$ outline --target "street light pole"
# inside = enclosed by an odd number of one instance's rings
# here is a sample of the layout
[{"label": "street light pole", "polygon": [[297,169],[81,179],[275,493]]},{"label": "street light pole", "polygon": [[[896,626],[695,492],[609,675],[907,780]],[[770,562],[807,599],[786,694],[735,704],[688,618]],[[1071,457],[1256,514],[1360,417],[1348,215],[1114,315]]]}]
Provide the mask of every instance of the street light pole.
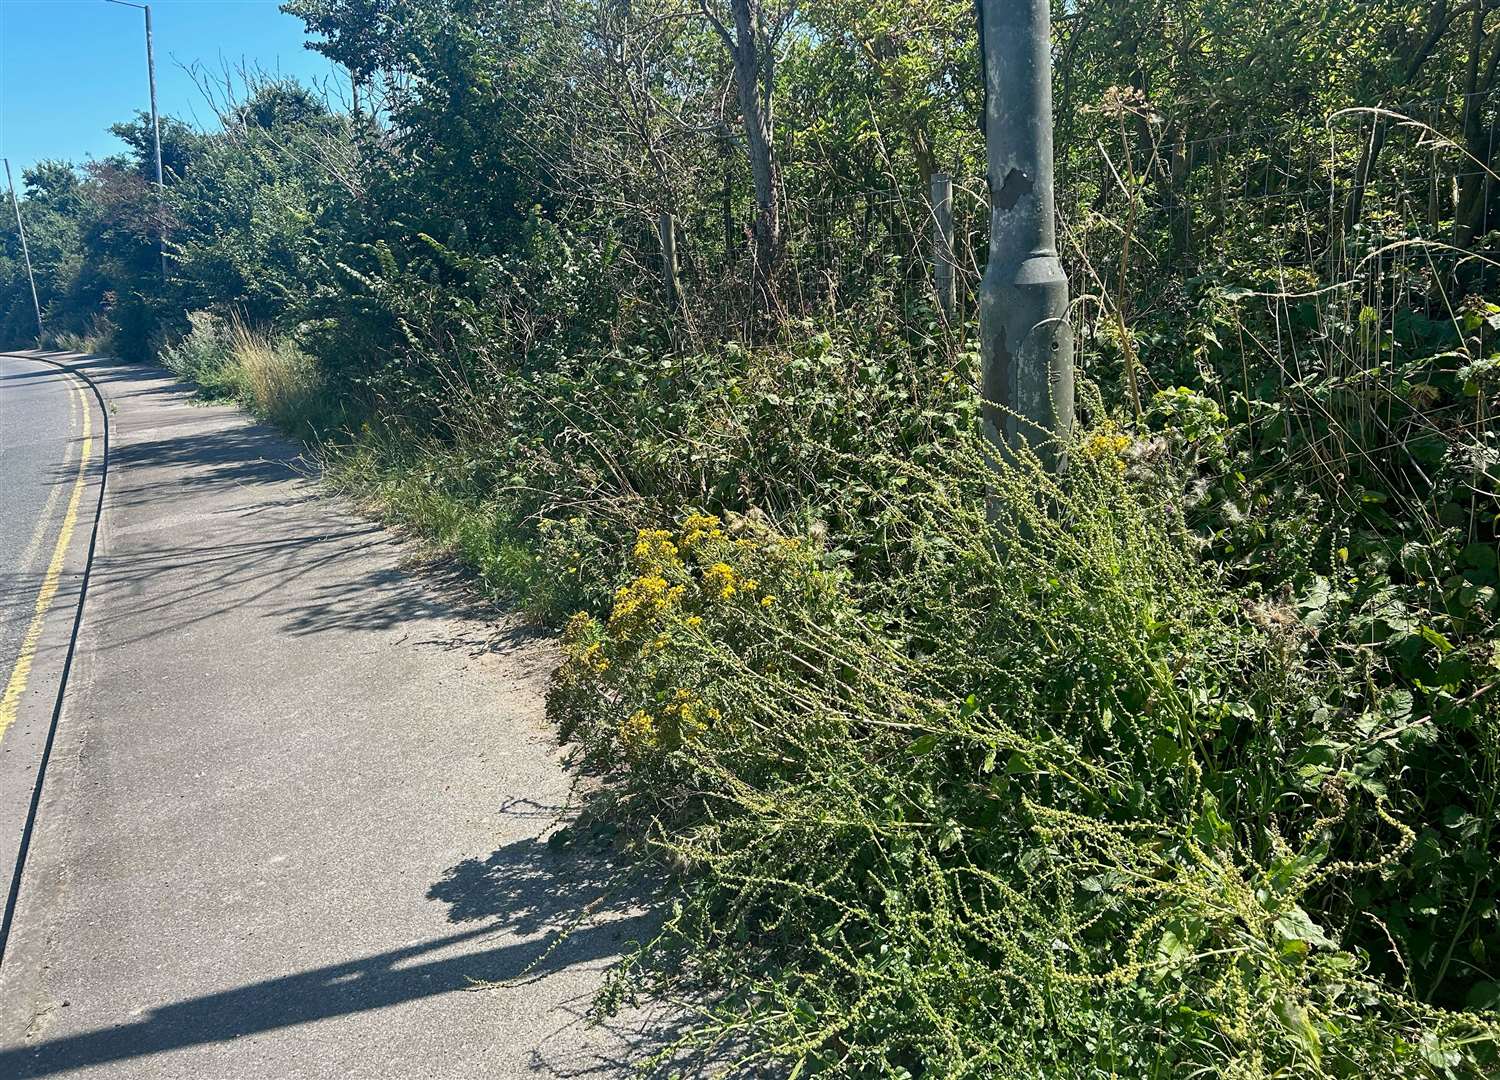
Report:
[{"label": "street light pole", "polygon": [[166,261],[164,245],[164,224],[165,220],[163,168],[155,72],[152,19],[150,5],[133,3],[128,0],[107,0],[118,5],[137,8],[144,11],[146,52],[147,58],[151,117],[154,145],[154,165],[158,204],[158,238],[162,277],[166,278]]},{"label": "street light pole", "polygon": [[29,248],[8,158],[3,161],[13,207],[15,214],[26,269],[30,286],[38,328],[39,337],[44,333],[43,320],[31,262],[29,256]]},{"label": "street light pole", "polygon": [[1051,468],[1062,468],[1064,445],[1073,425],[1073,345],[1067,279],[1055,247],[1050,10],[1049,0],[978,0],[980,34],[985,82],[985,127],[991,212],[990,250],[979,302],[985,429],[1004,454],[1027,446]]}]

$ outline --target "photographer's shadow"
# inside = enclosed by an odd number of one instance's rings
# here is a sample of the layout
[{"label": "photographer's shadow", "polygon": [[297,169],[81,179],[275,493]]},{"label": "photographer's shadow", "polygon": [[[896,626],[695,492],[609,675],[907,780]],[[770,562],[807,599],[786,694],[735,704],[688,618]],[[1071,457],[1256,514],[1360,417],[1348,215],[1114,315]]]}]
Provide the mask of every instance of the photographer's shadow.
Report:
[{"label": "photographer's shadow", "polygon": [[[601,970],[650,933],[655,923],[636,875],[625,873],[606,847],[581,836],[577,842],[548,841],[539,836],[506,844],[484,859],[466,859],[449,869],[429,888],[428,897],[448,905],[450,922],[478,925],[430,940],[156,1007],[131,1023],[0,1050],[0,1075],[15,1080],[48,1076],[375,1010],[414,1000],[490,986],[500,989],[548,978],[566,979],[564,1012],[555,1038],[562,1052],[554,1055],[541,1046],[532,1053],[533,1066],[577,1074],[614,1070],[619,1062],[583,1047],[576,1034]],[[541,1059],[556,1056],[552,1066],[540,1066]]]}]

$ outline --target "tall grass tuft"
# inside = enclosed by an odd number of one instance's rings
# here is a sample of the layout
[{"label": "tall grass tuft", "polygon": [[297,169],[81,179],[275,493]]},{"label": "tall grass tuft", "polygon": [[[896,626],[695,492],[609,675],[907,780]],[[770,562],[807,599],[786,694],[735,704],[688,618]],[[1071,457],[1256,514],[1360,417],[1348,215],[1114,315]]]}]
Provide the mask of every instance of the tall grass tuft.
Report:
[{"label": "tall grass tuft", "polygon": [[305,353],[288,337],[263,334],[237,323],[232,329],[231,354],[240,372],[242,398],[253,411],[291,433],[313,435],[326,425],[332,409],[319,371],[313,359]]},{"label": "tall grass tuft", "polygon": [[171,371],[194,382],[207,398],[231,398],[289,433],[310,439],[331,431],[343,418],[314,360],[299,348],[292,337],[261,332],[236,319],[226,319],[210,312],[193,312],[189,317],[191,329],[185,338],[162,352],[162,360]]}]

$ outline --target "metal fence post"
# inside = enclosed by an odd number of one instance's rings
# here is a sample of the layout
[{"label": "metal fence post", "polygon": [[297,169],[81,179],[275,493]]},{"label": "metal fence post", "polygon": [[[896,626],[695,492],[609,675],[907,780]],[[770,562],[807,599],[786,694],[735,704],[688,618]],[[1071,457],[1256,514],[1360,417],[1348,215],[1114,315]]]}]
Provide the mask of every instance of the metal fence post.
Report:
[{"label": "metal fence post", "polygon": [[980,31],[985,83],[985,120],[991,212],[990,252],[980,292],[981,362],[986,428],[1003,451],[1029,446],[1050,467],[1062,467],[1061,445],[1071,431],[1073,420],[1073,345],[1067,280],[1055,247],[1050,18],[1049,0],[979,0]]},{"label": "metal fence post", "polygon": [[944,173],[934,173],[931,180],[931,198],[933,217],[933,281],[938,303],[947,320],[952,323],[956,311],[956,281],[954,257],[953,185],[951,175]]}]

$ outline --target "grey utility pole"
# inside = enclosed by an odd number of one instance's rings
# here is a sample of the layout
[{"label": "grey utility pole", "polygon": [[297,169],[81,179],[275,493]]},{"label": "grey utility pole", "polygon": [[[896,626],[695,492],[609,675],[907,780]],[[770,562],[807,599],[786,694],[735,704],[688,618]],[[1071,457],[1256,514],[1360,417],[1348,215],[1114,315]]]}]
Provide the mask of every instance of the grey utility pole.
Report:
[{"label": "grey utility pole", "polygon": [[151,8],[148,4],[138,4],[125,0],[107,0],[112,3],[137,8],[144,11],[146,49],[150,100],[150,109],[153,133],[155,177],[158,206],[158,237],[162,276],[166,278],[166,260],[164,244],[165,221],[162,155],[156,86]]},{"label": "grey utility pole", "polygon": [[1073,424],[1073,346],[1067,280],[1055,247],[1050,10],[1049,0],[979,0],[980,37],[985,81],[985,127],[991,207],[990,251],[979,299],[983,396],[987,431],[1003,451],[1028,446],[1052,468],[1062,467],[1062,445]]},{"label": "grey utility pole", "polygon": [[39,336],[44,332],[42,315],[31,262],[29,256],[29,247],[10,168],[8,158],[3,161],[20,239],[26,269],[32,295]]}]

